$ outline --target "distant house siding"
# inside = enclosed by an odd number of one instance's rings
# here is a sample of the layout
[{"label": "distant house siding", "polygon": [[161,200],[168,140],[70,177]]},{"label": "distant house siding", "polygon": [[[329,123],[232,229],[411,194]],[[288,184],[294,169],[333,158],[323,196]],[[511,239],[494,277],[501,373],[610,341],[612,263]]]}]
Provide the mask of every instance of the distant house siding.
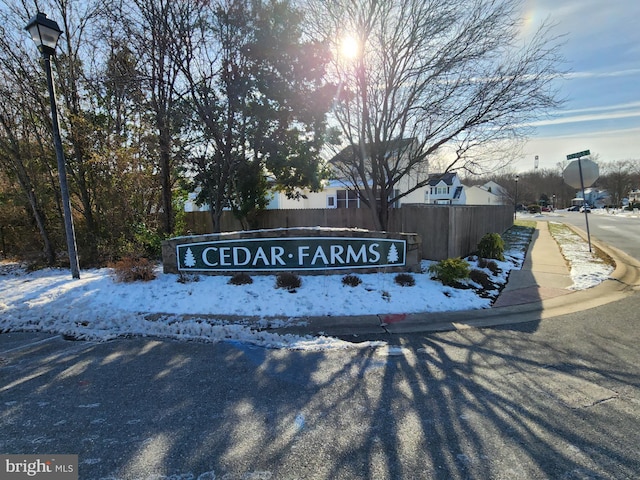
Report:
[{"label": "distant house siding", "polygon": [[492,193],[481,187],[474,186],[472,187],[466,187],[465,189],[466,193],[467,205],[503,205],[503,197]]}]

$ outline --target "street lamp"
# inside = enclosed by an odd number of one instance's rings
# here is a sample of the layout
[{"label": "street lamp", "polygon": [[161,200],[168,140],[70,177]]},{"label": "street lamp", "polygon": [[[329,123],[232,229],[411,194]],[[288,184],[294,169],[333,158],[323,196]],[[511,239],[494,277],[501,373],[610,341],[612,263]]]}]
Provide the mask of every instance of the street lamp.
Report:
[{"label": "street lamp", "polygon": [[60,136],[54,86],[51,71],[51,56],[55,55],[55,51],[59,37],[62,32],[56,22],[47,18],[46,14],[38,12],[29,22],[25,28],[35,42],[42,55],[44,63],[50,101],[52,119],[53,137],[57,160],[65,227],[66,238],[72,276],[75,280],[80,278],[75,236],[67,180],[65,159]]},{"label": "street lamp", "polygon": [[518,185],[519,175],[516,175],[515,178],[515,189],[514,208],[514,218],[517,218],[517,205],[518,189]]}]

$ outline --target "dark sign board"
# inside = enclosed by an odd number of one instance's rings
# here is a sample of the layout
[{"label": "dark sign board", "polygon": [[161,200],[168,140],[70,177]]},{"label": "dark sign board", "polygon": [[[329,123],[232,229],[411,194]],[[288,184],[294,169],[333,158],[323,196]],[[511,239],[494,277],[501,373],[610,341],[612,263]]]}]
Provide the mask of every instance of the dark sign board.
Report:
[{"label": "dark sign board", "polygon": [[406,265],[406,240],[401,240],[378,238],[328,237],[297,237],[293,238],[260,238],[192,243],[177,245],[177,266],[179,271],[272,271],[349,269],[370,268]]},{"label": "dark sign board", "polygon": [[586,150],[584,151],[575,153],[567,155],[567,160],[576,159],[586,156],[589,156],[590,154],[590,150]]}]

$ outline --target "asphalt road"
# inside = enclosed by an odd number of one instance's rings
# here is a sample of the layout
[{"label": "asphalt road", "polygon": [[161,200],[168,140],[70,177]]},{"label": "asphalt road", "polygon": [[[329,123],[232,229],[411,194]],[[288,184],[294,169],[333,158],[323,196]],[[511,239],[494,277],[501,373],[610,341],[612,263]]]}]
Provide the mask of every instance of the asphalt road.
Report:
[{"label": "asphalt road", "polygon": [[640,336],[637,319],[640,297],[636,296],[583,313],[506,328],[474,330],[384,338],[397,348],[391,350],[366,348],[317,353],[268,350],[237,344],[197,344],[137,338],[94,344],[32,334],[0,334],[1,389],[0,450],[5,453],[56,453],[79,454],[81,479],[187,478],[214,479],[363,479],[466,479],[631,479],[640,476]]},{"label": "asphalt road", "polygon": [[636,259],[640,261],[640,217],[631,217],[610,215],[588,214],[585,220],[585,213],[573,212],[561,212],[562,217],[547,217],[551,222],[556,220],[576,226],[587,232],[587,221],[589,225],[589,231],[592,238],[622,250]]},{"label": "asphalt road", "polygon": [[505,327],[461,330],[455,332],[349,338],[356,341],[385,339],[393,348],[358,348],[319,352],[270,350],[234,343],[206,344],[132,338],[100,343],[76,342],[42,334],[0,334],[0,453],[79,454],[80,479],[405,479],[631,479],[640,478],[640,292],[622,300],[579,313]]}]

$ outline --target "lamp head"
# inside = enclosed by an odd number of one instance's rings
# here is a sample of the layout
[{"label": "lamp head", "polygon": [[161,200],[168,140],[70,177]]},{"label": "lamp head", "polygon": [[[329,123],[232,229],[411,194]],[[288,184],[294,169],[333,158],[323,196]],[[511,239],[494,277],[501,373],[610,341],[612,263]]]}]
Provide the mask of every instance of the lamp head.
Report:
[{"label": "lamp head", "polygon": [[44,54],[54,55],[59,37],[62,32],[57,23],[53,20],[47,18],[46,14],[39,12],[31,19],[24,29],[27,30],[39,49]]}]

